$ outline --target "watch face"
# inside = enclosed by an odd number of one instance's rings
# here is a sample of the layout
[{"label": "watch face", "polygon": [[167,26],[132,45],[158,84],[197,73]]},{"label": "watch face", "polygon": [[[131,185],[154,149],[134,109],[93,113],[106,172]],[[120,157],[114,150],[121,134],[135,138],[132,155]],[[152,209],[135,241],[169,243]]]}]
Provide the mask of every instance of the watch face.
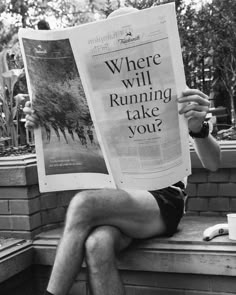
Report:
[{"label": "watch face", "polygon": [[189,135],[193,138],[204,138],[208,137],[209,133],[209,126],[208,122],[203,121],[205,122],[202,123],[202,127],[201,130],[197,133],[195,133],[191,131],[190,130]]}]

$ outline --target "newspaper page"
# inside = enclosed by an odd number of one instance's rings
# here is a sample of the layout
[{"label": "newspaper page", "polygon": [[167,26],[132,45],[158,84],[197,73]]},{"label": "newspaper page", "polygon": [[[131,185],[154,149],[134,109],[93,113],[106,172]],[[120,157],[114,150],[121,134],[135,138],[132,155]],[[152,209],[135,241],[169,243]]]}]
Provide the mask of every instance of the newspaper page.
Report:
[{"label": "newspaper page", "polygon": [[[173,184],[191,173],[187,121],[178,112],[177,98],[186,86],[175,12],[175,7],[172,3],[76,27],[55,31],[20,31],[21,46],[23,52],[35,110],[41,117],[41,128],[36,135],[36,149],[39,159],[39,182],[42,191],[83,188],[110,187],[151,190],[160,189]],[[82,126],[86,139],[86,144],[82,142],[78,131]],[[94,135],[94,147],[89,141],[89,132]],[[91,176],[95,172],[95,177]]]},{"label": "newspaper page", "polygon": [[178,114],[178,106],[177,99],[186,87],[180,44],[176,20],[175,5],[172,3],[108,19],[102,22],[85,25],[71,31],[71,42],[92,115],[94,123],[102,139],[101,143],[109,171],[113,177],[117,187],[122,188],[155,190],[171,185],[190,174],[191,170],[190,164],[188,132],[187,123],[183,117]]},{"label": "newspaper page", "polygon": [[76,64],[68,35],[69,31],[49,34],[43,34],[42,31],[27,30],[23,30],[19,33],[30,96],[33,103],[33,108],[38,116],[41,127],[35,130],[35,141],[38,166],[39,186],[41,192],[94,188],[111,187],[115,187],[108,173],[104,159],[94,128]]}]

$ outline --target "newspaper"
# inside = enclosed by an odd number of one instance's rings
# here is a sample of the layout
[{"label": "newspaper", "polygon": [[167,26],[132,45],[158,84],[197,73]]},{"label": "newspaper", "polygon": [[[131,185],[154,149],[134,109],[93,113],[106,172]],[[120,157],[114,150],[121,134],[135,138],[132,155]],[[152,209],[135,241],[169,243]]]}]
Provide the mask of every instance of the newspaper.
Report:
[{"label": "newspaper", "polygon": [[179,113],[177,99],[186,87],[174,2],[140,11],[68,29],[49,31],[37,31],[21,29],[19,35],[30,92],[34,108],[40,119],[41,128],[36,131],[36,150],[38,158],[39,179],[40,191],[46,191],[110,187],[150,190],[160,189],[173,184],[191,173],[187,122]]}]

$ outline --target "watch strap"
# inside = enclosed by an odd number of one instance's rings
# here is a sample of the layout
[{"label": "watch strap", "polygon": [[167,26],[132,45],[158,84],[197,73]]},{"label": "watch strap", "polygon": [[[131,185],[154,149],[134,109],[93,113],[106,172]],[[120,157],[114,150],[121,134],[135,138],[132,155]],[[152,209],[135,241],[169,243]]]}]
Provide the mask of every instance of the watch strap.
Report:
[{"label": "watch strap", "polygon": [[189,131],[189,135],[193,138],[204,138],[208,137],[209,133],[209,126],[208,122],[204,121],[202,124],[201,130],[198,132]]}]

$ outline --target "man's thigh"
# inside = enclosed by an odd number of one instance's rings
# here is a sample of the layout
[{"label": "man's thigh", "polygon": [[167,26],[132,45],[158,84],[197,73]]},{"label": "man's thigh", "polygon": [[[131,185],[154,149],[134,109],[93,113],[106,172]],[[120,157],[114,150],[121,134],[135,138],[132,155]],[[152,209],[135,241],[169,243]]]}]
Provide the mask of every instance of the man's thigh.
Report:
[{"label": "man's thigh", "polygon": [[123,233],[133,238],[147,238],[156,235],[164,234],[166,227],[162,218],[158,204],[154,197],[148,191],[132,190],[123,190],[103,189],[91,192],[89,193],[96,194],[96,200],[94,203],[93,218],[95,226],[104,225],[109,225],[118,227]]}]

